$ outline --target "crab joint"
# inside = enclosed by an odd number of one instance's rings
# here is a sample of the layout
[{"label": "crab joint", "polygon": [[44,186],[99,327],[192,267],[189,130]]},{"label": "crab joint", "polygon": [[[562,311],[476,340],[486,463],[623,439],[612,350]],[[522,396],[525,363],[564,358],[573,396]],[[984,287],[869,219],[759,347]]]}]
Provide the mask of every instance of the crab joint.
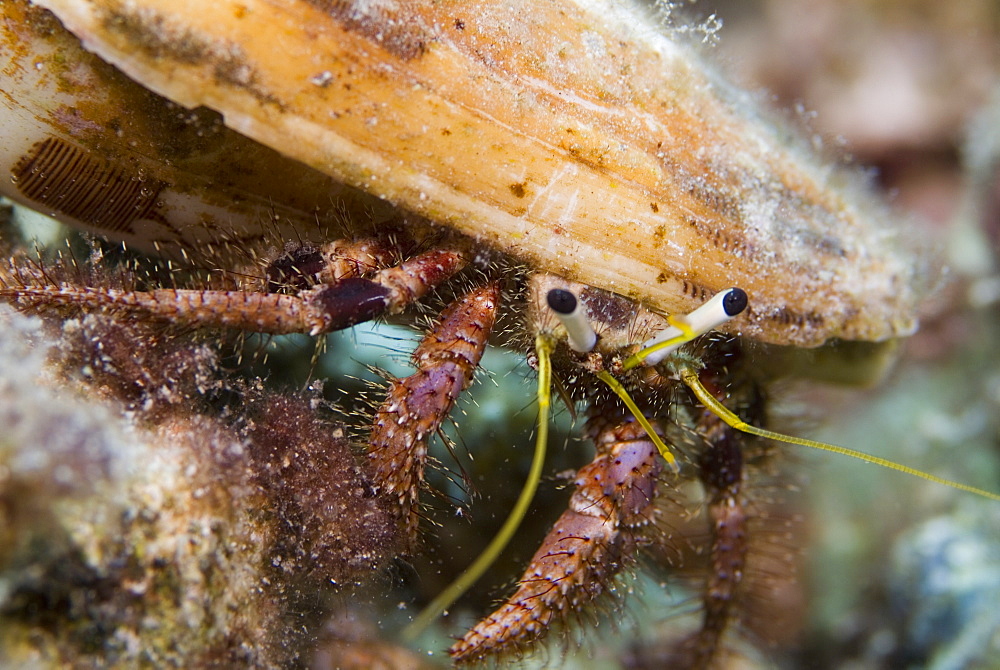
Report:
[{"label": "crab joint", "polygon": [[549,291],[547,295],[547,304],[562,324],[566,331],[568,344],[575,352],[587,353],[593,350],[597,341],[597,335],[587,318],[583,305],[573,293],[564,289],[557,288]]},{"label": "crab joint", "polygon": [[667,317],[671,326],[646,342],[642,350],[630,357],[624,363],[624,370],[632,369],[642,364],[655,365],[679,347],[709,331],[717,328],[741,313],[748,307],[749,297],[744,290],[734,287],[718,293],[703,305],[686,315]]},{"label": "crab joint", "polygon": [[474,562],[443,591],[409,624],[403,633],[404,639],[413,642],[439,616],[480,578],[484,575],[512,538],[523,520],[534,497],[541,477],[547,446],[552,381],[551,358],[555,343],[545,334],[537,334],[535,344],[535,351],[538,358],[538,374],[537,399],[538,415],[535,448],[529,472],[516,503],[500,530]]}]

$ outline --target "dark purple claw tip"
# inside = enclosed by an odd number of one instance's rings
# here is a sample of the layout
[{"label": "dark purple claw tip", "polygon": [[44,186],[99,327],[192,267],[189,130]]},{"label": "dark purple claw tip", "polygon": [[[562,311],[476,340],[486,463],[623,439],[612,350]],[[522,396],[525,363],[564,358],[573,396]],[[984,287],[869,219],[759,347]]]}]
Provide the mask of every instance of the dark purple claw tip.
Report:
[{"label": "dark purple claw tip", "polygon": [[312,302],[322,308],[328,319],[327,332],[348,328],[357,324],[371,320],[384,313],[388,303],[389,289],[379,284],[363,278],[347,278],[325,287],[313,295]]}]

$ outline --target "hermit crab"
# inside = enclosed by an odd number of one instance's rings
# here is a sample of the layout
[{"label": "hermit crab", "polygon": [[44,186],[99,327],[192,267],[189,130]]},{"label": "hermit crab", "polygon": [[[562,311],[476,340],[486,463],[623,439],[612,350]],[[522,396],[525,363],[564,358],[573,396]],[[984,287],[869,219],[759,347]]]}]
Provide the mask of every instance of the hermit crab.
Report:
[{"label": "hermit crab", "polygon": [[[680,481],[696,481],[705,525],[691,553],[704,555],[703,619],[696,628],[642,658],[704,668],[730,655],[748,604],[768,588],[751,582],[773,557],[753,543],[770,512],[746,494],[747,479],[767,472],[772,439],[829,449],[943,482],[871,456],[767,431],[766,377],[755,361],[801,348],[883,342],[913,333],[925,278],[924,258],[887,211],[861,185],[767,123],[748,95],[725,84],[676,36],[649,29],[647,11],[629,4],[576,2],[440,3],[258,1],[220,2],[44,0],[40,9],[16,2],[3,4],[5,131],[0,152],[11,177],[4,194],[92,232],[213,272],[193,288],[87,286],[57,280],[41,266],[16,260],[4,274],[3,299],[27,310],[106,310],[178,326],[321,335],[368,320],[401,315],[428,296],[453,297],[412,355],[417,372],[393,383],[372,418],[368,446],[371,493],[385,499],[415,552],[423,515],[419,500],[429,440],[438,432],[491,342],[522,350],[538,372],[538,447],[525,500],[539,478],[553,388],[568,407],[586,404],[586,434],[597,450],[593,461],[576,472],[570,507],[554,524],[509,599],[451,647],[455,661],[477,661],[527,647],[606,592],[644,547],[659,551],[682,526]],[[496,555],[492,548],[422,618],[434,618]],[[335,209],[342,232],[333,242],[320,219]],[[496,545],[508,539],[525,507],[520,502]],[[60,23],[101,60],[79,50]],[[497,320],[514,324],[494,334]]]}]

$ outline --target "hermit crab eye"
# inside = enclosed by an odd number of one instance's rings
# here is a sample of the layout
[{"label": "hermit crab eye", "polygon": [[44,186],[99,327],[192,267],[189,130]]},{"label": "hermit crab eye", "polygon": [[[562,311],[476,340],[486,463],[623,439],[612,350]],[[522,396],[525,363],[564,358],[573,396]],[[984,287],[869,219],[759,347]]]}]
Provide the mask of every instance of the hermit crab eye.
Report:
[{"label": "hermit crab eye", "polygon": [[654,365],[662,361],[668,355],[684,344],[709,331],[717,328],[747,309],[749,302],[749,297],[743,289],[733,287],[717,294],[704,304],[688,314],[667,317],[671,326],[645,343],[642,350],[625,361],[625,369],[630,369],[642,364]]},{"label": "hermit crab eye", "polygon": [[549,291],[546,298],[548,305],[563,325],[567,333],[567,338],[570,348],[583,354],[592,351],[597,341],[597,336],[589,322],[582,304],[572,292],[564,289],[557,288]]},{"label": "hermit crab eye", "polygon": [[691,330],[695,337],[719,327],[745,310],[748,305],[749,300],[746,292],[739,288],[731,288],[717,294],[703,305],[685,316],[679,317]]},{"label": "hermit crab eye", "polygon": [[725,312],[729,317],[734,317],[741,313],[747,308],[749,301],[748,296],[744,290],[735,287],[724,293],[722,304]]}]

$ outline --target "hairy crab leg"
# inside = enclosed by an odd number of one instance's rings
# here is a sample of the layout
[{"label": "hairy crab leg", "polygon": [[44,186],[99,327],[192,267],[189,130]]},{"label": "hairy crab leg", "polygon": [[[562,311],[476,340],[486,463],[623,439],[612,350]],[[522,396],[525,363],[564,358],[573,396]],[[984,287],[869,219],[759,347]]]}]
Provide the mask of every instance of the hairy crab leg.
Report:
[{"label": "hairy crab leg", "polygon": [[15,282],[7,281],[0,288],[0,297],[26,308],[76,307],[86,309],[113,309],[144,314],[150,318],[183,325],[235,328],[270,334],[305,333],[317,335],[343,329],[388,313],[397,313],[463,268],[467,261],[457,250],[441,249],[425,252],[396,266],[378,271],[369,278],[351,276],[313,286],[294,295],[236,290],[160,289],[141,291],[87,287],[66,283],[55,285],[17,285],[17,272],[11,273]]},{"label": "hairy crab leg", "polygon": [[[710,573],[705,584],[703,597],[704,611],[701,627],[680,645],[681,667],[708,668],[723,648],[723,637],[738,614],[739,599],[746,566],[749,546],[748,513],[744,489],[745,475],[743,452],[743,435],[727,425],[710,410],[704,409],[697,420],[695,430],[703,439],[704,449],[699,459],[699,477],[705,489],[711,538]],[[717,387],[711,380],[703,379],[712,389]]]},{"label": "hairy crab leg", "polygon": [[293,244],[288,246],[283,254],[269,263],[266,272],[267,292],[288,292],[305,290],[319,284],[331,284],[347,278],[368,276],[377,271],[394,266],[396,242],[386,237],[374,237],[355,240],[336,240],[317,247],[309,244]]},{"label": "hairy crab leg", "polygon": [[500,296],[499,282],[492,282],[468,293],[448,307],[443,313],[438,324],[421,341],[412,356],[417,372],[393,383],[384,402],[377,411],[371,432],[369,457],[373,463],[378,489],[398,496],[400,517],[404,520],[411,546],[415,543],[419,521],[418,496],[427,455],[427,440],[438,430],[461,393],[471,382],[493,328]]},{"label": "hairy crab leg", "polygon": [[525,646],[542,637],[556,619],[593,600],[606,591],[609,583],[622,568],[634,560],[644,527],[653,519],[656,481],[662,468],[657,449],[642,426],[619,407],[612,411],[605,403],[592,411],[587,430],[594,441],[597,453],[593,461],[577,472],[576,488],[569,505],[542,543],[520,580],[515,593],[491,615],[479,623],[448,651],[457,662],[470,662]]}]

